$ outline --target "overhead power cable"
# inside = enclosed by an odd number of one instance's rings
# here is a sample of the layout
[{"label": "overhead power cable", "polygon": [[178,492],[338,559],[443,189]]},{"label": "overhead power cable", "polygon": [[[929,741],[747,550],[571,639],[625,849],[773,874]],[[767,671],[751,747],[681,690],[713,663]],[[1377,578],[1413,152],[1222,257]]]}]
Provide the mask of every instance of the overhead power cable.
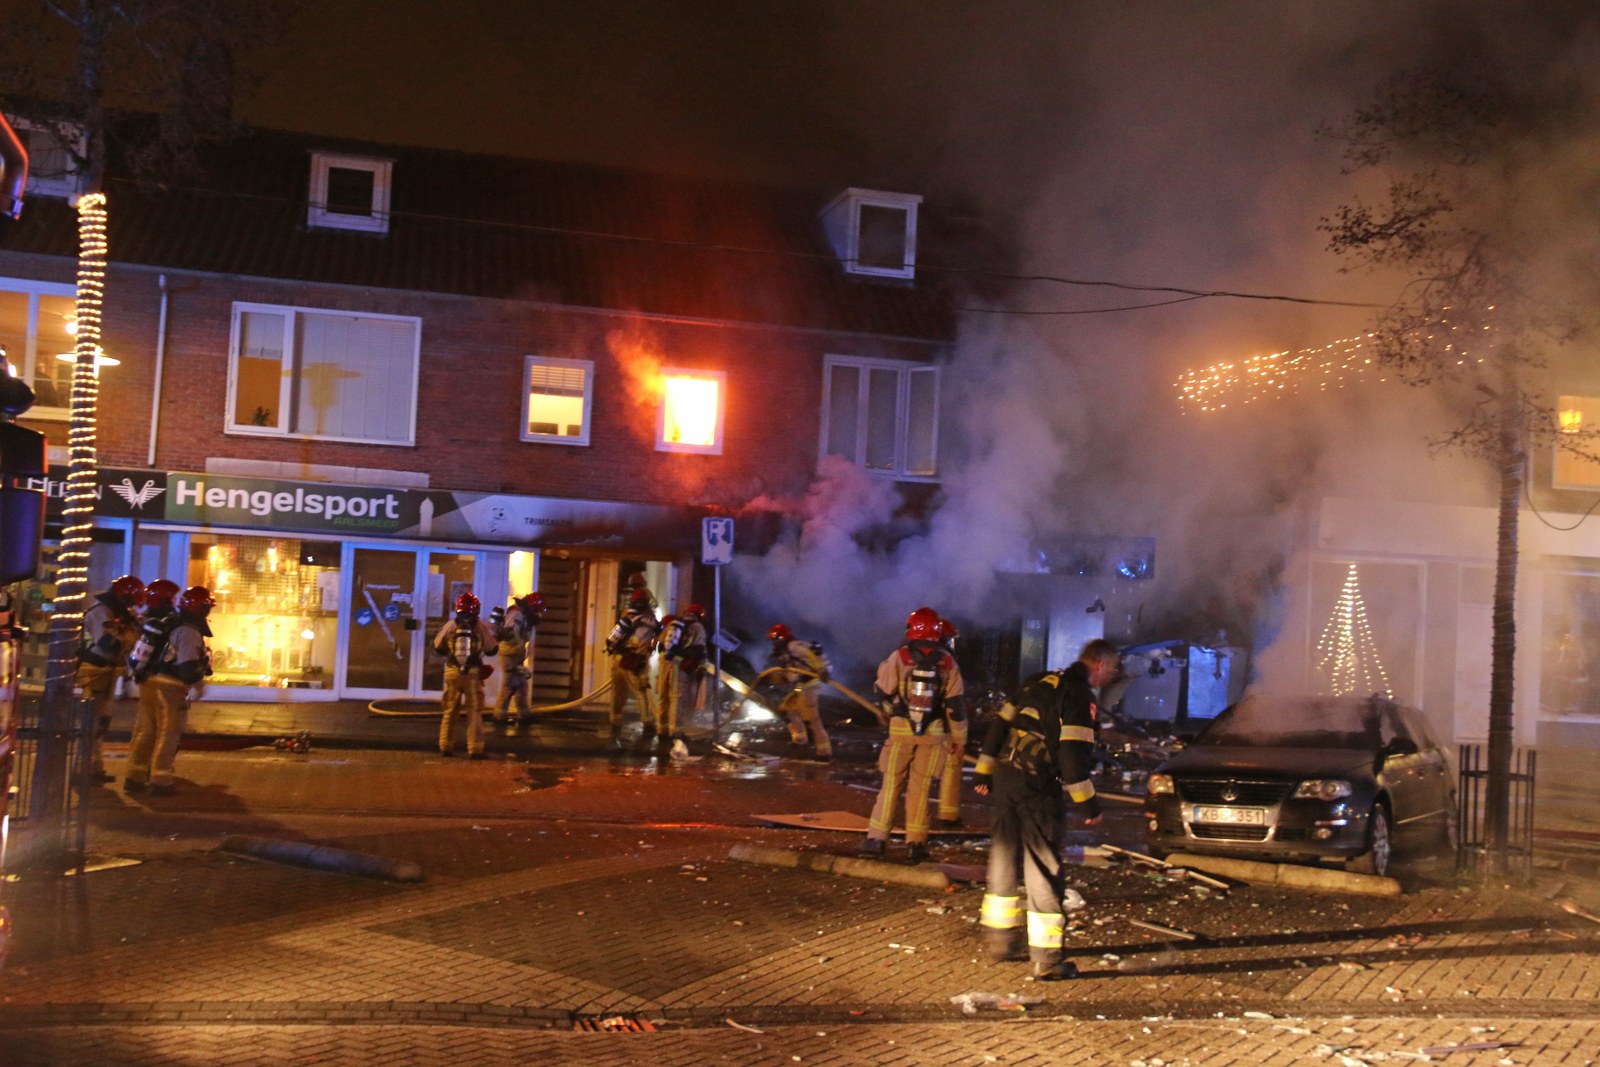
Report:
[{"label": "overhead power cable", "polygon": [[[1282,302],[1304,305],[1378,309],[1388,305],[1277,294],[1132,283],[1103,279],[1087,279],[1045,274],[1019,274],[983,268],[920,263],[916,269],[929,273],[967,276],[1022,283],[1043,282],[1061,286],[1110,288],[1124,291],[1174,294],[1179,298],[1133,305],[1080,309],[1018,309],[985,307],[955,308],[961,312],[1023,316],[1042,316],[1096,314],[1156,308],[1201,299],[1231,299]],[[832,263],[840,261],[835,254],[753,247],[496,220],[488,220],[419,212],[393,211],[388,218],[549,235],[584,240],[603,241],[737,255]],[[164,186],[163,191],[286,205],[298,203],[292,198],[206,188]],[[138,183],[118,177],[111,183],[133,186]]]}]

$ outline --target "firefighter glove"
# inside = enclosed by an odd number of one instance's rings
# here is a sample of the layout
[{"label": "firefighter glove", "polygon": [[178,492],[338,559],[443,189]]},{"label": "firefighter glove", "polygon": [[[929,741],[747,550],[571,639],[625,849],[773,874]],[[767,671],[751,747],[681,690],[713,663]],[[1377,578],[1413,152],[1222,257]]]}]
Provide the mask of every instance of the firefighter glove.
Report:
[{"label": "firefighter glove", "polygon": [[1098,819],[1102,813],[1101,803],[1098,795],[1093,795],[1078,805],[1077,810],[1079,815],[1086,820]]}]

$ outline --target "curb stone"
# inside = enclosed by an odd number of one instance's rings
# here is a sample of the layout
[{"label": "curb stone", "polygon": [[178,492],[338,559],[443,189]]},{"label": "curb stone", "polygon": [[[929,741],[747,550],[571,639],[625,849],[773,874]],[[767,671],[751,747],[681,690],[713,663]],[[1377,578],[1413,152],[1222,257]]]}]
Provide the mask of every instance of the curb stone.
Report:
[{"label": "curb stone", "polygon": [[1326,892],[1382,896],[1400,896],[1402,891],[1399,882],[1392,878],[1321,868],[1182,853],[1166,856],[1169,866],[1192,868],[1254,884],[1264,884]]},{"label": "curb stone", "polygon": [[893,882],[914,887],[944,890],[952,883],[942,868],[935,867],[909,866],[877,860],[838,856],[827,853],[759,846],[743,843],[731,847],[729,859],[772,866],[816,871],[872,880]]}]

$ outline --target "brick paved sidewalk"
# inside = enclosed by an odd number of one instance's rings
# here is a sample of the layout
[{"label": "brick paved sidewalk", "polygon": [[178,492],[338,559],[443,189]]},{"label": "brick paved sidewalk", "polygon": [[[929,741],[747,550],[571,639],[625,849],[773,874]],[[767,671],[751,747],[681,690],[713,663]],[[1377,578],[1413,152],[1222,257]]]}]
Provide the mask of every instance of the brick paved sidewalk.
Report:
[{"label": "brick paved sidewalk", "polygon": [[[159,1026],[109,1025],[91,1029],[48,1027],[10,1033],[10,1067],[102,1067],[109,1047],[122,1067],[163,1067],[175,1063],[228,1067],[265,1064],[404,1065],[448,1063],[455,1067],[508,1064],[582,1064],[594,1067],[697,1067],[707,1064],[789,1067],[798,1063],[812,1067],[1017,1065],[1187,1067],[1299,1067],[1303,1065],[1438,1061],[1540,1067],[1582,1067],[1596,1062],[1593,1050],[1600,1046],[1600,1024],[1493,1017],[1472,1023],[1457,1020],[1288,1018],[1137,1022],[1025,1020],[844,1027],[783,1026],[742,1029],[730,1023],[713,1028],[642,1033],[581,1033],[449,1025],[219,1025],[203,1023]],[[1486,1045],[1482,1051],[1449,1053],[1443,1049]]]},{"label": "brick paved sidewalk", "polygon": [[[884,1063],[1123,1063],[1340,1062],[1342,1044],[1398,1052],[1477,1039],[1471,1025],[1488,1020],[1538,1053],[1498,1052],[1516,1063],[1588,1063],[1600,1014],[1600,928],[1534,896],[1436,885],[1397,899],[1303,897],[1281,890],[1237,888],[1225,896],[1142,869],[1080,870],[1077,880],[1093,906],[1075,921],[1070,948],[1084,976],[1066,984],[1027,983],[1022,965],[990,963],[976,952],[977,888],[944,893],[732,862],[727,850],[738,841],[850,851],[856,839],[746,826],[750,810],[866,809],[872,794],[805,767],[780,775],[652,773],[625,760],[605,767],[452,762],[415,753],[314,752],[308,759],[251,750],[181,755],[179,796],[135,803],[110,790],[97,799],[95,838],[144,863],[7,887],[19,931],[10,969],[0,973],[0,1029],[23,1063],[486,1062],[751,1062]],[[218,854],[213,843],[230,832],[268,833],[416,860],[429,874],[424,884],[400,886]],[[972,992],[1043,998],[1024,1013],[963,1015],[951,999]],[[571,1034],[574,1021],[619,1015],[651,1021],[655,1034]],[[1150,930],[1148,921],[1194,935],[1194,941]],[[982,853],[950,847],[943,854],[971,863]]]}]

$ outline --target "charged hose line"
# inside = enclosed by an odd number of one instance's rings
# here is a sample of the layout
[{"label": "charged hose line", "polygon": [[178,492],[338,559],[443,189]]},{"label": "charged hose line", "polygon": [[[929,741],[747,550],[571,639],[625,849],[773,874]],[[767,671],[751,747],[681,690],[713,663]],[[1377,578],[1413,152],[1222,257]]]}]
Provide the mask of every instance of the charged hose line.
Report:
[{"label": "charged hose line", "polygon": [[[430,702],[430,707],[425,710],[402,710],[383,707],[382,705],[401,702],[414,704],[420,701],[396,699],[392,700],[376,700],[369,703],[368,710],[371,715],[386,717],[436,717],[441,713],[437,702]],[[608,680],[592,692],[573,700],[557,704],[530,707],[529,712],[534,714],[567,710],[582,706],[597,698],[610,690],[612,683]]]}]

